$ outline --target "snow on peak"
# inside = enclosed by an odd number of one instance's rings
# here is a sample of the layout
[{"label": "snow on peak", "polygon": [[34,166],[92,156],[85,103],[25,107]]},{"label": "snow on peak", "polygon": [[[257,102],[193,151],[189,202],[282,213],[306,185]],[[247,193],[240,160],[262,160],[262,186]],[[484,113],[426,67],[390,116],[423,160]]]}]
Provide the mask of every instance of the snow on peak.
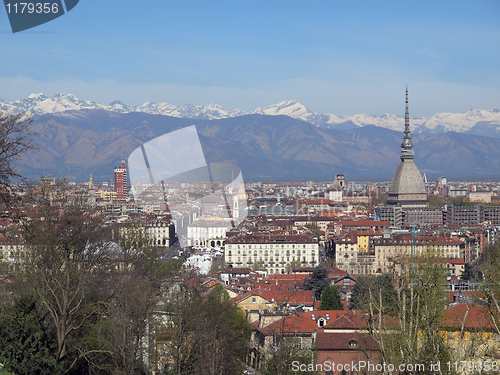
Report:
[{"label": "snow on peak", "polygon": [[[219,119],[244,115],[248,113],[237,108],[226,110],[217,104],[186,104],[175,105],[164,102],[159,103],[150,101],[139,106],[127,105],[117,99],[108,105],[104,105],[93,101],[79,99],[72,94],[57,93],[53,97],[49,97],[42,93],[33,93],[26,98],[11,102],[0,100],[0,111],[11,113],[17,113],[26,112],[40,115],[48,113],[60,113],[70,110],[93,109],[101,109],[115,112],[124,113],[137,111],[152,114],[158,114],[184,118],[211,119]],[[350,122],[358,126],[373,125],[399,131],[404,128],[404,117],[400,117],[387,113],[380,116],[361,114],[339,117],[333,114],[322,114],[314,112],[296,100],[291,99],[263,108],[257,108],[250,114],[277,115],[284,115],[307,122],[316,126],[325,127],[335,127],[340,124]],[[448,131],[466,132],[479,122],[488,122],[500,124],[500,110],[487,110],[473,109],[463,113],[439,113],[429,118],[410,118],[410,124],[414,132],[442,133]]]},{"label": "snow on peak", "polygon": [[28,96],[28,99],[38,99],[42,97],[45,98],[47,98],[47,96],[42,93],[35,94],[33,93]]}]

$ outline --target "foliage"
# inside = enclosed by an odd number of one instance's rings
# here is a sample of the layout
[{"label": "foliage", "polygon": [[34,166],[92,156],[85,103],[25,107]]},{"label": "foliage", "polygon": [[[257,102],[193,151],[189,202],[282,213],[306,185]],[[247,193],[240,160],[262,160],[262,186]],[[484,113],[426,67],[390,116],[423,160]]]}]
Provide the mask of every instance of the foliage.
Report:
[{"label": "foliage", "polygon": [[223,260],[213,261],[209,272],[209,275],[213,275],[218,272],[222,271],[227,267],[227,263]]},{"label": "foliage", "polygon": [[19,217],[27,250],[19,258],[23,265],[13,276],[12,292],[20,298],[34,293],[44,313],[56,344],[51,352],[56,367],[67,373],[78,372],[91,372],[133,374],[144,367],[143,358],[149,358],[145,344],[147,332],[154,329],[155,322],[153,315],[162,279],[175,269],[166,267],[157,256],[157,250],[139,228],[133,225],[127,231],[131,236],[120,236],[116,232],[113,240],[112,231],[106,227],[100,214],[85,203],[85,196],[80,195],[59,180],[55,186],[42,184],[30,199],[37,208],[31,218]]},{"label": "foliage", "polygon": [[428,369],[430,364],[438,361],[444,363],[452,359],[450,350],[445,344],[439,332],[442,325],[442,321],[447,298],[443,285],[446,279],[446,273],[443,264],[431,255],[427,254],[419,257],[406,268],[403,264],[402,277],[397,279],[395,308],[393,313],[395,320],[390,319],[379,313],[384,311],[384,304],[381,289],[375,297],[368,287],[370,297],[366,304],[368,308],[370,332],[379,345],[384,361],[398,365],[402,363],[421,363]]},{"label": "foliage", "polygon": [[318,373],[315,371],[295,371],[296,367],[293,366],[293,362],[296,361],[300,364],[305,364],[307,365],[313,362],[314,356],[312,351],[308,349],[299,349],[294,344],[293,338],[282,338],[279,341],[279,345],[276,346],[270,358],[266,361],[263,373],[265,375],[314,375]]},{"label": "foliage", "polygon": [[380,311],[376,309],[375,313],[378,314],[379,312],[384,314],[389,313],[389,314],[393,313],[396,307],[396,292],[389,275],[371,276],[373,275],[360,275],[356,281],[351,293],[351,309],[357,309],[368,310],[374,299],[378,299],[380,293],[382,300],[382,310]]},{"label": "foliage", "polygon": [[465,263],[463,271],[460,277],[461,280],[472,281],[478,281],[482,279],[482,273],[478,270],[476,265],[474,264],[469,263]]},{"label": "foliage", "polygon": [[322,267],[329,268],[338,266],[337,265],[334,257],[326,257],[323,263],[322,262]]},{"label": "foliage", "polygon": [[292,273],[293,269],[294,268],[298,268],[302,266],[302,264],[300,260],[296,259],[286,265],[285,271],[289,274]]},{"label": "foliage", "polygon": [[320,299],[322,293],[329,281],[328,276],[328,269],[320,267],[316,267],[313,272],[310,278],[308,277],[304,278],[304,282],[303,287],[304,290],[314,290],[315,292],[316,299]]},{"label": "foliage", "polygon": [[490,313],[491,318],[495,326],[495,330],[500,334],[500,259],[500,245],[488,245],[480,263],[480,269],[484,276],[483,284],[487,303]]},{"label": "foliage", "polygon": [[253,262],[251,269],[254,270],[258,270],[265,271],[267,269],[264,262],[262,261],[258,261],[254,263]]},{"label": "foliage", "polygon": [[328,284],[325,288],[321,296],[321,302],[318,310],[343,310],[342,300],[341,302],[341,296],[338,290],[335,286]]},{"label": "foliage", "polygon": [[4,369],[19,374],[56,374],[62,371],[57,365],[56,360],[53,354],[57,347],[57,342],[53,331],[47,321],[46,310],[40,305],[40,301],[33,295],[26,295],[15,301],[13,305],[0,310],[0,363],[4,363]]},{"label": "foliage", "polygon": [[164,335],[169,338],[164,344],[169,346],[168,354],[170,358],[168,368],[166,368],[167,374],[213,374],[230,375],[240,373],[243,367],[243,360],[247,352],[251,329],[244,312],[229,301],[228,293],[222,288],[214,287],[205,297],[201,291],[189,285],[197,283],[181,284],[176,294],[168,306],[166,313],[170,323],[164,327]]}]

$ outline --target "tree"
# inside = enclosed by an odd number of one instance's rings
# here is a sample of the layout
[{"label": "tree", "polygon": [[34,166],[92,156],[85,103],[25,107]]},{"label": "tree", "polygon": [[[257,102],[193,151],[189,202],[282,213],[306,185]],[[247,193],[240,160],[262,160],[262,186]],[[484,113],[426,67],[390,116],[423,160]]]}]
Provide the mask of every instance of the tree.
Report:
[{"label": "tree", "polygon": [[327,268],[336,267],[337,265],[334,257],[327,256],[322,264],[322,266]]},{"label": "tree", "polygon": [[480,268],[484,276],[483,286],[486,297],[487,305],[489,309],[491,318],[497,334],[500,334],[500,245],[489,245],[486,250],[480,261]]},{"label": "tree", "polygon": [[222,287],[214,288],[205,297],[202,291],[192,286],[197,284],[194,279],[178,286],[177,291],[171,298],[165,310],[168,322],[163,329],[168,357],[167,374],[213,374],[230,375],[240,373],[243,367],[243,361],[248,350],[251,328],[243,311],[229,301],[227,293]]},{"label": "tree", "polygon": [[376,193],[371,196],[371,205],[374,206],[381,205],[385,205],[388,199],[388,194],[386,193]]},{"label": "tree", "polygon": [[[375,313],[392,314],[396,307],[396,292],[394,287],[392,284],[390,276],[386,275],[373,276],[371,275],[360,275],[356,281],[351,293],[351,309],[355,310],[356,309],[368,310],[370,306],[374,306],[374,298],[378,299],[379,293],[382,299],[382,303],[377,305]],[[379,311],[378,306],[382,309]]]},{"label": "tree", "polygon": [[13,115],[9,115],[0,113],[0,185],[9,186],[13,178],[18,178],[21,176],[15,172],[11,162],[19,159],[21,154],[26,151],[35,149],[32,138],[33,134],[30,129],[31,118],[26,117],[24,113]]},{"label": "tree", "polygon": [[254,263],[253,264],[251,268],[253,269],[251,270],[258,270],[265,271],[267,269],[264,262],[262,261],[258,261]]},{"label": "tree", "polygon": [[410,363],[416,363],[423,364],[427,370],[431,363],[444,363],[451,360],[451,351],[445,344],[440,332],[442,321],[447,300],[444,286],[446,279],[446,270],[442,263],[429,252],[409,261],[407,265],[403,259],[401,277],[397,278],[395,306],[392,314],[394,318],[388,317],[385,313],[383,290],[381,285],[374,290],[368,286],[367,299],[362,301],[367,310],[369,331],[377,343],[384,361],[396,365]]},{"label": "tree", "polygon": [[289,263],[287,265],[285,269],[288,274],[292,273],[293,269],[293,268],[297,268],[301,267],[302,264],[300,260],[296,259]]},{"label": "tree", "polygon": [[111,268],[113,244],[107,235],[101,218],[75,196],[62,181],[55,186],[42,184],[33,198],[37,205],[37,213],[32,217],[20,217],[26,250],[20,260],[24,265],[25,279],[36,292],[40,300],[47,310],[56,332],[57,348],[55,357],[58,364],[67,363],[67,370],[73,368],[81,357],[85,357],[86,351],[77,343],[78,335],[84,325],[92,318],[104,314],[104,307],[110,296],[102,291],[102,280],[108,278],[107,274]]},{"label": "tree", "polygon": [[15,301],[16,302],[0,311],[0,363],[3,363],[5,370],[11,371],[18,374],[53,374],[59,372],[53,353],[57,346],[53,331],[47,321],[47,312],[40,303],[37,297],[33,295],[26,295]]},{"label": "tree", "polygon": [[476,266],[470,263],[465,263],[463,272],[460,276],[461,281],[462,280],[469,281],[478,281],[482,279],[482,275],[480,271],[478,270]]},{"label": "tree", "polygon": [[320,267],[316,267],[313,272],[310,278],[308,277],[304,278],[304,282],[303,289],[306,290],[314,290],[316,299],[320,299],[322,293],[329,281],[328,276],[328,269]]},{"label": "tree", "polygon": [[320,305],[319,310],[342,310],[343,307],[340,294],[337,288],[331,285],[327,285],[321,295],[321,301]]},{"label": "tree", "polygon": [[15,292],[21,296],[33,291],[47,314],[47,320],[53,330],[56,344],[53,354],[56,366],[66,373],[77,370],[86,372],[98,370],[124,374],[134,374],[146,365],[145,360],[149,355],[148,330],[154,331],[154,313],[162,281],[169,273],[168,267],[158,257],[158,250],[140,227],[134,224],[115,233],[105,225],[99,212],[86,204],[85,196],[76,193],[59,180],[54,187],[45,183],[38,187],[30,202],[35,208],[29,218],[20,215],[19,219],[22,224],[22,234],[25,240],[25,252],[18,257],[22,265],[15,276]]},{"label": "tree", "polygon": [[210,267],[209,275],[213,275],[218,272],[223,270],[227,267],[227,263],[223,260],[218,260],[213,262],[212,261],[211,269]]},{"label": "tree", "polygon": [[297,372],[292,363],[307,364],[313,363],[314,357],[313,351],[309,349],[301,349],[297,348],[293,340],[289,338],[281,336],[279,342],[269,359],[267,359],[263,373],[265,375],[313,375],[318,373],[315,371],[301,371],[300,368]]}]

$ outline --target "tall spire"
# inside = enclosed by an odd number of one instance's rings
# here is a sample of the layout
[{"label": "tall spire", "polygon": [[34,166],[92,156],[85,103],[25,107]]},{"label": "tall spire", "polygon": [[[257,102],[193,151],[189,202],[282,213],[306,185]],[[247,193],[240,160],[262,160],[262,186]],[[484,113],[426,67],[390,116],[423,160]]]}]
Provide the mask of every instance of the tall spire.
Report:
[{"label": "tall spire", "polygon": [[409,121],[409,117],[408,94],[408,88],[406,85],[406,101],[405,122],[404,139],[401,145],[401,160],[410,159],[414,159],[413,145],[411,141]]}]

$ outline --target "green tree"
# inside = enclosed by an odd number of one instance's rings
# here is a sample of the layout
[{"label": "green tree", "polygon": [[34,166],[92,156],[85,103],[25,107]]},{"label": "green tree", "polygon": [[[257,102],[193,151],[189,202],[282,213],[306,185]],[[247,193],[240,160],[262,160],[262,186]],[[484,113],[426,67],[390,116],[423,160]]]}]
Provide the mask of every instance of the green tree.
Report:
[{"label": "green tree", "polygon": [[329,281],[328,274],[328,269],[320,267],[316,267],[313,272],[310,278],[308,277],[304,278],[304,282],[303,287],[304,290],[314,290],[316,299],[320,299],[322,293]]},{"label": "green tree", "polygon": [[14,301],[14,304],[0,310],[0,363],[3,363],[5,371],[11,371],[17,374],[52,374],[60,372],[60,368],[58,368],[54,354],[57,348],[57,341],[53,330],[47,320],[47,313],[35,295],[26,295]]},{"label": "green tree", "polygon": [[33,292],[47,314],[46,319],[54,333],[56,345],[53,355],[57,367],[67,373],[74,371],[91,372],[97,370],[125,374],[134,374],[144,366],[143,358],[148,358],[148,331],[154,331],[154,313],[162,279],[168,275],[168,268],[157,257],[158,250],[151,243],[141,228],[134,224],[122,231],[114,233],[104,224],[102,216],[85,202],[85,197],[76,193],[61,181],[56,186],[42,185],[37,187],[37,194],[30,197],[32,203],[36,203],[37,211],[29,218],[20,216],[25,244],[25,251],[18,256],[23,266],[16,272],[12,289],[19,297]]},{"label": "green tree", "polygon": [[340,293],[336,287],[329,284],[325,288],[321,296],[321,301],[320,305],[319,310],[342,310],[343,308]]},{"label": "green tree", "polygon": [[465,263],[463,272],[460,276],[461,281],[462,280],[471,281],[478,281],[482,279],[482,275],[480,271],[478,270],[476,265],[474,264],[469,263]]},{"label": "green tree", "polygon": [[357,279],[351,293],[351,309],[355,310],[356,309],[368,310],[370,306],[374,306],[373,300],[378,300],[380,295],[382,303],[376,305],[381,307],[381,311],[376,309],[375,313],[392,314],[396,306],[396,291],[392,283],[389,275],[381,275],[377,276],[369,275],[360,275]]}]

